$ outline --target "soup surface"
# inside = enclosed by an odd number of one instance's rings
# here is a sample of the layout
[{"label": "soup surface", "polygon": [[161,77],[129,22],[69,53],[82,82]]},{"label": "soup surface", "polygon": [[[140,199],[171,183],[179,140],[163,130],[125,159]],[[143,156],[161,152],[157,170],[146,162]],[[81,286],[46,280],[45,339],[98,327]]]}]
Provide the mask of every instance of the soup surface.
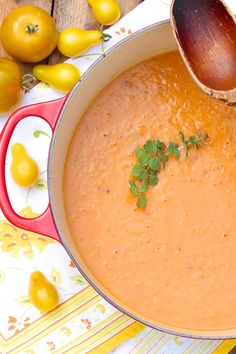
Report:
[{"label": "soup surface", "polygon": [[[77,127],[67,157],[64,180],[64,199],[69,226],[81,257],[92,274],[106,290],[133,311],[155,322],[191,329],[224,329],[236,327],[236,128],[236,110],[207,96],[199,90],[188,74],[178,53],[171,52],[150,59],[136,65],[120,75],[101,92],[91,105]],[[189,159],[182,156],[179,160],[171,157],[165,171],[160,173],[158,185],[150,189],[147,194],[148,204],[144,210],[137,209],[135,199],[129,192],[129,181],[131,169],[136,161],[134,150],[150,139],[159,138],[165,142],[174,141],[181,142],[178,134],[181,129],[187,137],[198,130],[209,135],[208,145],[197,151],[191,149]]]}]

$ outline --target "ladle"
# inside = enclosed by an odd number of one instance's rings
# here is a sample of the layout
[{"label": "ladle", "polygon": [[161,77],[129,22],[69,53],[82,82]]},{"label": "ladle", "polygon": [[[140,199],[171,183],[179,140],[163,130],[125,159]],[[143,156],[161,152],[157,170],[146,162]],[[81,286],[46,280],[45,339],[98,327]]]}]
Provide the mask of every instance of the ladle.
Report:
[{"label": "ladle", "polygon": [[222,100],[231,105],[236,105],[236,22],[234,16],[223,0],[173,0],[171,7],[171,24],[183,59],[191,75],[200,88],[209,95]]}]

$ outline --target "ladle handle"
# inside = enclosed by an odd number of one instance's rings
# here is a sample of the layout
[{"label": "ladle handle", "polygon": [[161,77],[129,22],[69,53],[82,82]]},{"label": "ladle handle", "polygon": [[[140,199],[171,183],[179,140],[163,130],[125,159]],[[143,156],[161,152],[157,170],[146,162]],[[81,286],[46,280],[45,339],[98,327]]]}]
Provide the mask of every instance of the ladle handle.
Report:
[{"label": "ladle handle", "polygon": [[27,219],[17,214],[13,209],[7,191],[5,171],[6,155],[11,137],[18,123],[23,119],[29,116],[36,116],[41,118],[49,124],[53,133],[59,117],[59,116],[67,98],[67,96],[53,101],[26,106],[19,109],[11,115],[6,123],[0,136],[0,204],[2,211],[8,220],[14,225],[26,230],[48,236],[60,242],[61,241],[54,222],[50,204],[44,213],[38,217],[33,219]]}]

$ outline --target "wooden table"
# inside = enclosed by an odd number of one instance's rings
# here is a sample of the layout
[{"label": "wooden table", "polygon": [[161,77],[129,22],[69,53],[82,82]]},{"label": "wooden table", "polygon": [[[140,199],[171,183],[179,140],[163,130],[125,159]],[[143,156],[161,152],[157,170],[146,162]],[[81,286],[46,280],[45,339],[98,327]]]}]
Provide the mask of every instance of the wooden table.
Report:
[{"label": "wooden table", "polygon": [[[87,0],[0,0],[0,24],[4,18],[13,8],[21,6],[29,5],[33,5],[38,6],[44,9],[53,16],[56,22],[57,28],[59,31],[64,28],[69,27],[78,27],[84,29],[93,29],[98,27],[97,23],[96,23],[91,14],[91,11],[87,2]],[[143,0],[118,0],[121,6],[123,15],[130,11]],[[55,53],[49,57],[46,61],[51,64],[64,61],[65,59],[56,50]],[[20,63],[23,73],[29,73],[32,69],[32,65]],[[3,49],[0,44],[0,56],[8,56]]]}]

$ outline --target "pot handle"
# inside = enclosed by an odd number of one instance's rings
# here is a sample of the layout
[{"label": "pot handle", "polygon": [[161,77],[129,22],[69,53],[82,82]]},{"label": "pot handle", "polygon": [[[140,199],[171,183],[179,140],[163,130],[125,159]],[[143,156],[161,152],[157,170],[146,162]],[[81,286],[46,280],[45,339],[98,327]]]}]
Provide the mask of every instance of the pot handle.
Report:
[{"label": "pot handle", "polygon": [[54,222],[50,205],[49,205],[44,213],[39,217],[32,219],[27,219],[17,214],[12,208],[7,191],[5,173],[5,164],[7,151],[11,137],[16,126],[21,120],[29,116],[37,116],[49,123],[53,133],[59,117],[59,116],[67,98],[67,96],[53,101],[26,106],[18,109],[10,116],[4,127],[0,136],[0,204],[2,211],[8,220],[14,225],[20,228],[48,236],[60,242],[61,242]]}]

